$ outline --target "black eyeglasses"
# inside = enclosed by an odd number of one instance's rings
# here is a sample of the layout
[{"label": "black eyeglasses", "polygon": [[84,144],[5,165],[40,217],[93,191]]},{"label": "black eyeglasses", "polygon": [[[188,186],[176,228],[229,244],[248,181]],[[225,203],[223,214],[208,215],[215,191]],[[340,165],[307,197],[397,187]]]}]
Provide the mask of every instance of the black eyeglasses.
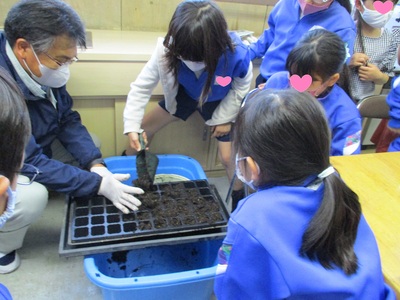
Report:
[{"label": "black eyeglasses", "polygon": [[47,53],[45,52],[42,53],[44,54],[58,65],[61,66],[65,65],[69,65],[73,63],[78,61],[79,60],[76,56],[71,59],[70,59],[65,62],[63,62],[63,63],[53,57]]},{"label": "black eyeglasses", "polygon": [[42,172],[36,167],[30,164],[24,164],[24,170],[17,173],[26,176],[31,179],[28,180],[30,181],[25,181],[24,179],[19,177],[17,183],[17,184],[22,185],[30,185],[36,178],[39,174],[42,174]]}]

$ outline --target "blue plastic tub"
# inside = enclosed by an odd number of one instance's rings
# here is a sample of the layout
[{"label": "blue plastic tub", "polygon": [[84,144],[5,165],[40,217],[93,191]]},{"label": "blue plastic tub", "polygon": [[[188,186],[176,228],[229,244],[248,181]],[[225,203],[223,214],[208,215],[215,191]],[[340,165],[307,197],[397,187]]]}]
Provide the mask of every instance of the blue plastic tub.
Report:
[{"label": "blue plastic tub", "polygon": [[104,299],[124,300],[129,299],[143,299],[150,300],[154,299],[195,300],[209,300],[212,294],[216,267],[216,259],[218,250],[222,242],[222,238],[205,241],[174,245],[151,247],[123,252],[118,252],[119,256],[113,257],[112,253],[99,254],[86,256],[84,260],[84,269],[89,279],[102,289]]},{"label": "blue plastic tub", "polygon": [[[159,159],[159,163],[156,174],[174,174],[186,177],[190,180],[207,179],[206,175],[199,162],[196,160],[190,157],[182,155],[170,154],[165,154],[163,155],[157,155]],[[128,173],[132,176],[124,183],[130,185],[132,184],[132,180],[137,179],[136,168],[136,156],[119,156],[115,157],[110,157],[105,159],[108,169],[114,173]]]},{"label": "blue plastic tub", "polygon": [[[157,299],[208,300],[212,296],[217,253],[222,241],[221,237],[213,239],[169,245],[155,246],[131,250],[127,252],[105,253],[85,256],[84,261],[84,269],[89,279],[102,289],[104,299],[122,300],[129,299],[144,299],[148,300]],[[157,174],[174,174],[183,176],[190,180],[208,179],[199,162],[189,156],[169,155],[158,155],[159,159]],[[108,168],[115,173],[128,173],[132,176],[125,184],[131,185],[131,181],[137,178],[136,169],[136,156],[124,156],[122,157],[112,157],[105,159]],[[117,253],[124,257],[115,259]]]}]

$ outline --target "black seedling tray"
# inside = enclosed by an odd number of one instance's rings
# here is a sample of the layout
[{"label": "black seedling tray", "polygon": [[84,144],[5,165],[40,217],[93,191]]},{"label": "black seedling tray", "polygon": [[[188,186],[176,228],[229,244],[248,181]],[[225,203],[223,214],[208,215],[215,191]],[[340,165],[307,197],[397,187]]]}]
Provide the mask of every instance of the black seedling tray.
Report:
[{"label": "black seedling tray", "polygon": [[154,239],[178,236],[180,234],[203,233],[208,230],[225,227],[229,218],[229,214],[216,189],[212,189],[207,180],[187,181],[155,184],[155,190],[144,195],[136,195],[143,202],[138,211],[125,214],[121,212],[108,200],[101,196],[89,198],[78,198],[70,197],[67,214],[67,240],[69,245],[76,246],[107,243],[114,241],[133,240]]}]

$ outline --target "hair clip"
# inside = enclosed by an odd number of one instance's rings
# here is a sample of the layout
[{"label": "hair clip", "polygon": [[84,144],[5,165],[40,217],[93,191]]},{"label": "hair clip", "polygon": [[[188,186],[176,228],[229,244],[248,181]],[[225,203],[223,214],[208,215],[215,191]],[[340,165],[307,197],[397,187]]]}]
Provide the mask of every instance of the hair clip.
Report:
[{"label": "hair clip", "polygon": [[350,52],[349,46],[347,42],[346,42],[344,46],[345,46],[346,55],[344,61],[344,65],[347,61],[347,59],[351,57]]},{"label": "hair clip", "polygon": [[316,176],[320,179],[323,179],[336,172],[336,170],[331,166],[328,167]]}]

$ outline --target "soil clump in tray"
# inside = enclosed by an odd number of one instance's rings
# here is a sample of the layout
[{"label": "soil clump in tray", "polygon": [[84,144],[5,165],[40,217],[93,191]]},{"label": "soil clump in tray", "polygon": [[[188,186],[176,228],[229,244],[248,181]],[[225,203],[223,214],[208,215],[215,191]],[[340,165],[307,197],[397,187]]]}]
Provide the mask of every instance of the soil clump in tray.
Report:
[{"label": "soil clump in tray", "polygon": [[149,176],[144,176],[146,177],[136,179],[132,181],[132,185],[139,188],[143,189],[145,192],[158,190],[157,189],[157,188],[153,183],[153,182]]},{"label": "soil clump in tray", "polygon": [[[81,198],[71,199],[70,206],[68,241],[71,245],[84,245],[88,243],[98,243],[137,239],[141,241],[149,239],[160,239],[170,236],[188,236],[192,234],[205,231],[218,230],[226,226],[229,216],[225,206],[214,187],[209,185],[208,180],[189,180],[177,182],[171,182],[155,183],[156,191],[148,191],[136,197],[143,202],[138,211],[133,211],[128,214],[124,214],[117,209],[103,196],[98,196],[90,198]],[[114,257],[113,261],[124,261],[124,256],[122,252],[120,257]]]},{"label": "soil clump in tray", "polygon": [[[146,210],[150,210],[153,217],[154,226],[159,229],[171,226],[176,227],[184,225],[209,224],[225,220],[219,212],[219,206],[214,199],[208,195],[201,195],[199,189],[193,188],[188,188],[184,182],[174,184],[160,186],[160,191],[154,186],[157,191],[153,189],[145,191],[145,193],[136,197],[143,203],[138,211]],[[143,224],[138,226],[145,230],[147,225]]]}]

